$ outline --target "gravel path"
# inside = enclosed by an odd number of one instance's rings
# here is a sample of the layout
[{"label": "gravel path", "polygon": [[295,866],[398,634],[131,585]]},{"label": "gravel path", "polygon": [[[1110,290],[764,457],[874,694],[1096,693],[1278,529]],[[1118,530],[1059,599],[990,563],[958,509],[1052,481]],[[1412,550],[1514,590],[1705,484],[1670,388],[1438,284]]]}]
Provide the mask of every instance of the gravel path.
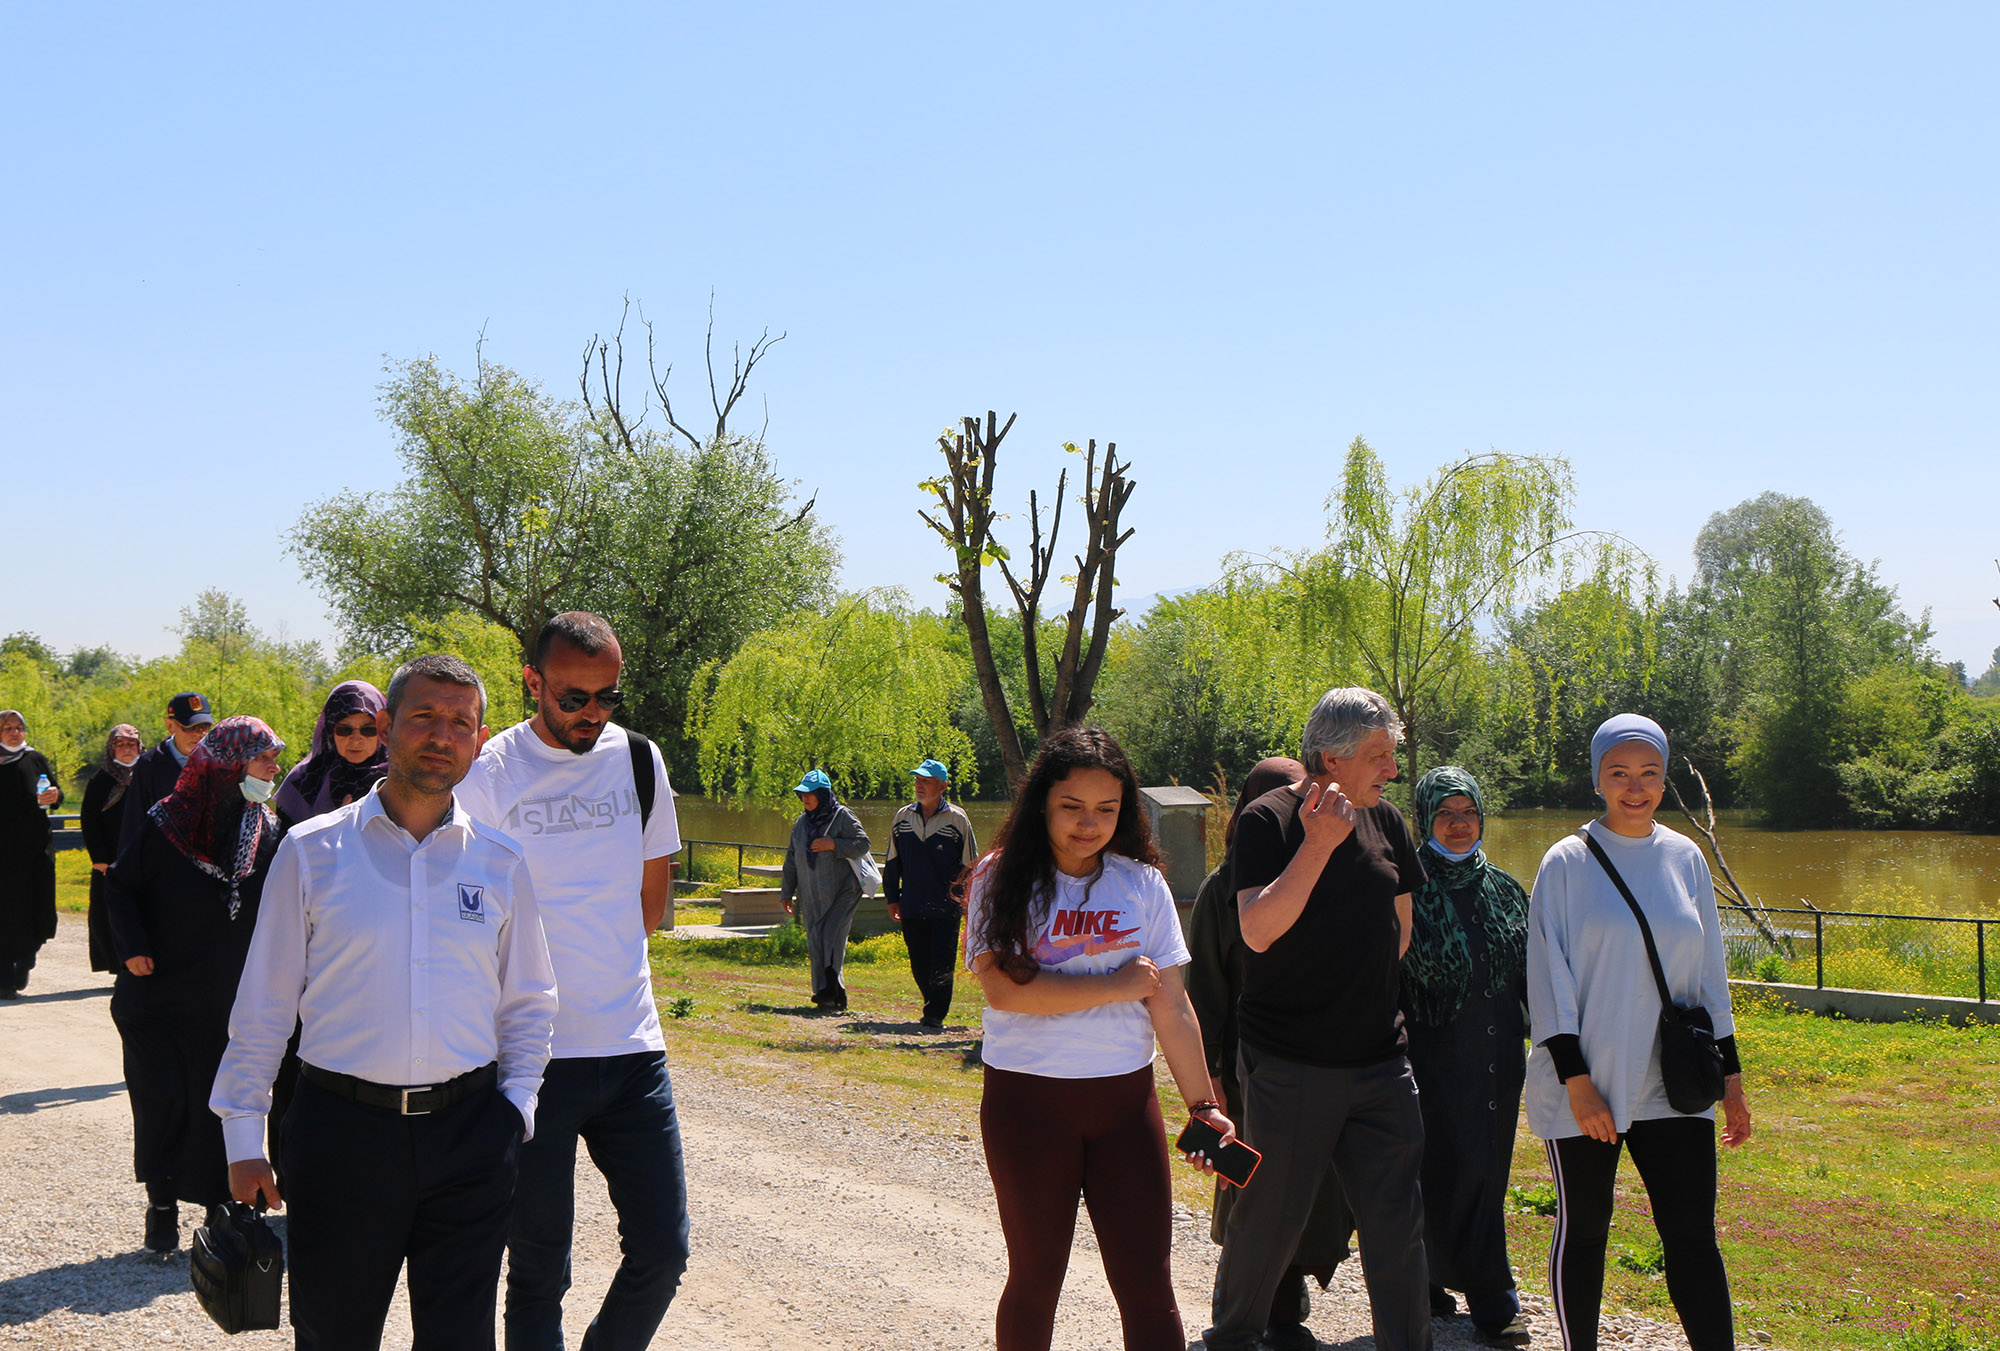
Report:
[{"label": "gravel path", "polygon": [[[676,1069],[676,1091],[687,1135],[695,1251],[691,1271],[654,1345],[729,1351],[802,1351],[806,1348],[990,1348],[991,1316],[1006,1268],[978,1142],[940,1137],[921,1127],[871,1129],[833,1103],[804,1104],[768,1091],[746,1092],[718,1073]],[[0,1282],[0,1345],[63,1348],[214,1347],[220,1337],[188,1292],[185,1247],[192,1231],[184,1208],[183,1251],[162,1260],[139,1248],[144,1194],[130,1176],[130,1125],[117,1039],[108,1016],[109,978],[87,971],[82,923],[66,918],[23,997],[0,1005]],[[615,1219],[594,1169],[579,1160],[577,1249],[570,1332],[576,1336],[616,1265]],[[1116,1344],[1117,1317],[1084,1223],[1072,1263],[1054,1343],[1064,1351],[1098,1351]],[[1203,1326],[1215,1259],[1204,1214],[1177,1215],[1174,1274],[1191,1337]],[[1316,1295],[1311,1327],[1323,1343],[1343,1350],[1373,1347],[1358,1272],[1348,1262],[1330,1292]],[[1628,1316],[1606,1319],[1603,1345],[1657,1351],[1686,1346],[1678,1331]],[[1440,1348],[1477,1346],[1463,1319],[1438,1324]],[[398,1296],[385,1345],[409,1346],[407,1302]],[[231,1339],[244,1350],[290,1345],[289,1329]],[[1537,1304],[1530,1318],[1538,1347],[1560,1346],[1552,1321]],[[807,1125],[831,1120],[851,1122],[835,1133]]]}]

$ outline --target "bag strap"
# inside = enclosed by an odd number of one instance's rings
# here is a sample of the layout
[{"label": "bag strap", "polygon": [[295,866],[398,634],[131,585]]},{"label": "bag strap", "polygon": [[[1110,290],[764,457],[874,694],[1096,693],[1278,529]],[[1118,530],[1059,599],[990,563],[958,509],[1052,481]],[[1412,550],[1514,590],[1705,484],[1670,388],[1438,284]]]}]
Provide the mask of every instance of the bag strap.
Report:
[{"label": "bag strap", "polygon": [[655,768],[652,754],[653,742],[637,732],[627,728],[628,747],[631,757],[635,789],[639,802],[643,831],[650,821],[656,794]]},{"label": "bag strap", "polygon": [[1607,874],[1631,910],[1639,925],[1664,1010],[1670,1010],[1676,1007],[1666,980],[1649,923],[1628,886],[1599,843],[1586,826],[1579,830],[1592,854]]}]

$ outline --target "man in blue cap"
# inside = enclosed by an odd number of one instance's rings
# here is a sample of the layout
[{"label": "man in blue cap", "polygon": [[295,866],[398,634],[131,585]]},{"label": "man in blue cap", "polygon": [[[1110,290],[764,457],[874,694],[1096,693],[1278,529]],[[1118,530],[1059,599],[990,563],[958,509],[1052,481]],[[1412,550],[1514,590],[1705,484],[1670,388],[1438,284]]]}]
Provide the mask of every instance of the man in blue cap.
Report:
[{"label": "man in blue cap", "polygon": [[120,828],[119,851],[138,835],[151,807],[173,789],[190,754],[215,722],[211,703],[199,692],[186,691],[174,695],[168,702],[165,717],[166,738],[140,756],[125,794],[125,808]]},{"label": "man in blue cap", "polygon": [[978,851],[970,817],[959,807],[944,800],[950,774],[946,765],[928,758],[912,772],[916,801],[900,809],[891,826],[882,886],[890,917],[900,922],[908,946],[912,975],[923,998],[922,1026],[940,1030],[952,999],[962,914],[961,902],[954,892],[959,877],[976,860]]}]

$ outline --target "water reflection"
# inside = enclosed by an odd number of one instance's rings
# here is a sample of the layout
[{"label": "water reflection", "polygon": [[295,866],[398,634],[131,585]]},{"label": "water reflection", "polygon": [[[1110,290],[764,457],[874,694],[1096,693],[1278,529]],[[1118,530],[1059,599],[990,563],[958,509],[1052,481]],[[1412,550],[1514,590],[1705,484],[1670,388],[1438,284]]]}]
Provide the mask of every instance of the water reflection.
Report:
[{"label": "water reflection", "polygon": [[[1722,813],[1720,827],[1724,848],[1740,883],[1769,906],[1794,907],[1802,895],[1823,909],[2000,916],[2000,836],[1908,831],[1768,831],[1751,826],[1747,813]],[[1582,810],[1532,809],[1499,814],[1489,819],[1487,847],[1495,863],[1530,885],[1546,847],[1590,816]],[[796,813],[685,796],[676,801],[684,836],[696,838],[783,845]],[[870,800],[851,803],[879,853],[898,802]],[[965,803],[983,848],[1005,816],[1004,802]],[[1687,834],[1685,820],[1663,815],[1662,820]]]}]

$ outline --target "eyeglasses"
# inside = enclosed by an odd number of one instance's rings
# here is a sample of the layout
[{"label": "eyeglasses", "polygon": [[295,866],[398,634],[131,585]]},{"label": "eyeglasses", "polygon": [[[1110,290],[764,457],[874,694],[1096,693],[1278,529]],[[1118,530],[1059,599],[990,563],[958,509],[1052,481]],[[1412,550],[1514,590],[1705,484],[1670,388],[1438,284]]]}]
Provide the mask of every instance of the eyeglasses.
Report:
[{"label": "eyeglasses", "polygon": [[[623,704],[624,696],[621,687],[613,686],[592,692],[584,691],[568,691],[554,697],[555,705],[565,714],[579,713],[594,699],[606,713],[614,712]],[[535,670],[544,680],[545,698],[547,694],[547,675],[537,666]]]},{"label": "eyeglasses", "polygon": [[356,725],[343,723],[332,728],[332,736],[341,739],[349,739],[359,737],[372,739],[379,735],[377,724]]},{"label": "eyeglasses", "polygon": [[1439,811],[1434,817],[1434,821],[1439,824],[1467,825],[1477,825],[1480,821],[1480,815],[1476,812]]}]

